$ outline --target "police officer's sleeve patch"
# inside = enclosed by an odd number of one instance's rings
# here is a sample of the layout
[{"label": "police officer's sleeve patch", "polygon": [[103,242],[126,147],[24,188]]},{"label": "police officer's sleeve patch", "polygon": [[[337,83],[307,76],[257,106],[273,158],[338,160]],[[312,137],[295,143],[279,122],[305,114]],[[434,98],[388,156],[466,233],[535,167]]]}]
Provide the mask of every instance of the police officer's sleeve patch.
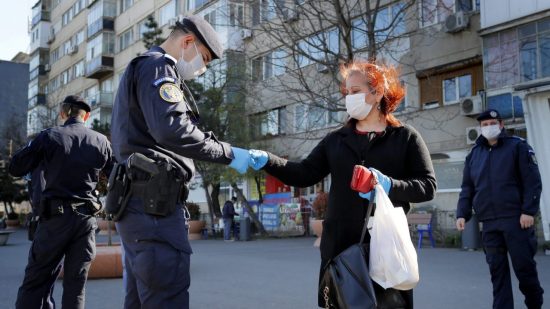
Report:
[{"label": "police officer's sleeve patch", "polygon": [[536,158],[535,153],[533,150],[529,150],[529,155],[531,162],[532,163],[536,165],[538,165],[538,162]]},{"label": "police officer's sleeve patch", "polygon": [[182,101],[183,99],[183,93],[175,84],[171,83],[164,83],[159,89],[159,93],[161,98],[165,101],[171,103],[178,103]]},{"label": "police officer's sleeve patch", "polygon": [[167,82],[172,83],[176,83],[176,79],[172,77],[165,76],[165,77],[160,78],[154,81],[153,84],[154,87],[157,87],[163,83]]}]

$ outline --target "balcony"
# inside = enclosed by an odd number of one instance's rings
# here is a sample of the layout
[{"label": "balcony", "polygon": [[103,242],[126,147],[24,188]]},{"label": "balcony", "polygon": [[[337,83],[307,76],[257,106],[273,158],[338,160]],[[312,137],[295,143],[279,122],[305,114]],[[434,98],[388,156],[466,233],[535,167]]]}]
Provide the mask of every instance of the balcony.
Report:
[{"label": "balcony", "polygon": [[94,95],[92,95],[86,98],[88,103],[91,105],[92,109],[101,108],[105,108],[112,107],[113,103],[113,99],[114,97],[112,92],[101,92]]},{"label": "balcony", "polygon": [[86,63],[86,78],[100,79],[113,73],[114,69],[114,57],[110,56],[99,56],[94,58]]},{"label": "balcony", "polygon": [[29,99],[28,106],[30,108],[31,108],[38,105],[45,105],[46,103],[46,95],[44,94],[37,94]]},{"label": "balcony", "polygon": [[40,76],[42,76],[46,75],[47,72],[45,68],[45,65],[39,65],[38,67],[31,71],[30,71],[29,75],[29,79],[32,80]]},{"label": "balcony", "polygon": [[39,23],[41,21],[50,21],[50,12],[48,11],[43,11],[45,10],[38,12],[37,14],[33,16],[31,23],[31,27],[33,27]]},{"label": "balcony", "polygon": [[99,19],[88,25],[87,31],[87,35],[88,39],[92,38],[94,35],[102,31],[114,31],[114,19],[109,17],[104,17]]}]

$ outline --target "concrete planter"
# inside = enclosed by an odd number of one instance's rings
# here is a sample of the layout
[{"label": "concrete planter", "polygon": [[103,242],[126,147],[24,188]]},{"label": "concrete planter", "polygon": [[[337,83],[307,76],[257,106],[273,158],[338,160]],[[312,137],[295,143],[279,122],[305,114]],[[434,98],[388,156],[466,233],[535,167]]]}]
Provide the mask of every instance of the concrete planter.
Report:
[{"label": "concrete planter", "polygon": [[313,230],[313,231],[318,238],[316,239],[314,243],[314,247],[319,247],[320,245],[322,232],[323,230],[323,224],[322,224],[324,220],[312,219],[311,222]]},{"label": "concrete planter", "polygon": [[206,226],[206,222],[204,221],[193,220],[189,221],[189,234],[188,236],[189,240],[198,240],[202,238],[201,235],[201,230]]},{"label": "concrete planter", "polygon": [[9,231],[0,231],[0,246],[2,246],[6,245],[10,235],[13,232]]},{"label": "concrete planter", "polygon": [[6,219],[6,224],[8,228],[18,228],[20,225],[19,219]]},{"label": "concrete planter", "polygon": [[112,221],[107,220],[99,218],[97,220],[98,227],[100,231],[99,233],[102,235],[108,235],[109,225],[110,224],[112,233],[116,233],[117,232],[115,223]]}]

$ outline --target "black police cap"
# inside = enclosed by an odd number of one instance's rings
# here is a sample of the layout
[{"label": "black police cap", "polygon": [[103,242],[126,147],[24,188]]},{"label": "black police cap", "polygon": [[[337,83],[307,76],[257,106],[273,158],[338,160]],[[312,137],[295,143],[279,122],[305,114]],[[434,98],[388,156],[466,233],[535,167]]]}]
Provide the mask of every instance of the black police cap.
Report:
[{"label": "black police cap", "polygon": [[199,16],[191,15],[192,16],[187,16],[180,20],[176,22],[176,27],[186,31],[191,31],[206,48],[208,49],[212,56],[212,59],[220,59],[223,54],[223,48],[219,39],[218,35],[213,27],[203,18]]},{"label": "black police cap", "polygon": [[85,102],[83,98],[77,95],[70,95],[66,97],[62,103],[74,105],[75,106],[86,111],[86,112],[90,112],[91,111],[91,107],[89,104]]},{"label": "black police cap", "polygon": [[477,118],[478,121],[493,119],[501,120],[501,117],[498,111],[494,109],[488,109],[480,114]]}]

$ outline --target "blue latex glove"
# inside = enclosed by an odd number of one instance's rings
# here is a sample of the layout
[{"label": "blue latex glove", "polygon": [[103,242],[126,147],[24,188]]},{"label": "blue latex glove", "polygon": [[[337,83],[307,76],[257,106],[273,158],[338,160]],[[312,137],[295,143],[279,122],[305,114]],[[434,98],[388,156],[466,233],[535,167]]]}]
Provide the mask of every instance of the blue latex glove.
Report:
[{"label": "blue latex glove", "polygon": [[249,151],[244,149],[235,147],[231,147],[234,157],[232,161],[229,166],[234,169],[241,174],[244,174],[247,170],[249,163],[251,159],[249,152]]},{"label": "blue latex glove", "polygon": [[[369,168],[369,169],[374,175],[377,181],[382,187],[386,193],[388,195],[391,188],[392,183],[390,178],[379,171],[373,168]],[[372,191],[365,193],[359,193],[359,196],[370,201],[372,195]]]},{"label": "blue latex glove", "polygon": [[251,158],[249,163],[251,167],[255,170],[259,170],[265,166],[267,164],[268,160],[268,156],[267,152],[260,150],[251,149],[250,151],[249,149],[250,158]]}]

